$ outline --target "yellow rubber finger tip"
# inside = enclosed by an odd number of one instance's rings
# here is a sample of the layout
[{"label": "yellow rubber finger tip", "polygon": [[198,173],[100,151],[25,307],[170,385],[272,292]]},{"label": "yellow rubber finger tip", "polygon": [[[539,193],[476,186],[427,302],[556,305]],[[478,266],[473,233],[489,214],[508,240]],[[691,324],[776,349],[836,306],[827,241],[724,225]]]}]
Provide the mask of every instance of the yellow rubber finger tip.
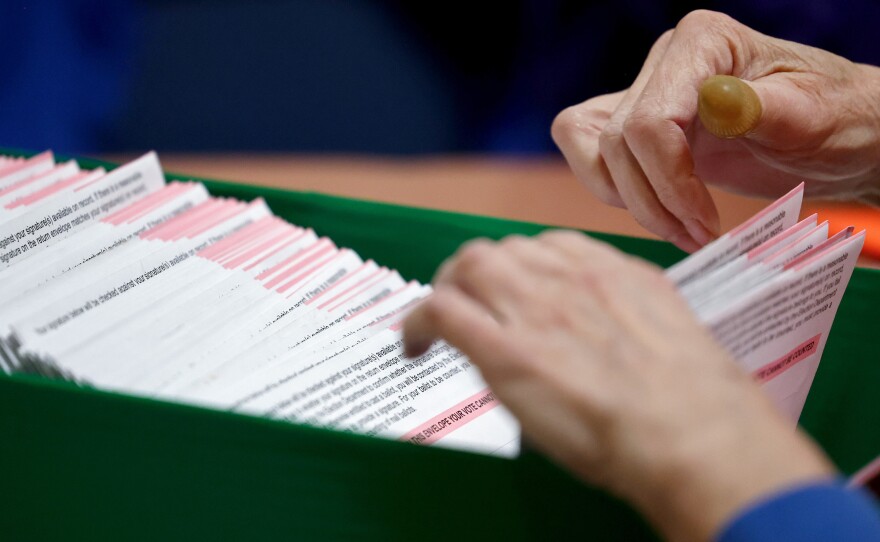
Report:
[{"label": "yellow rubber finger tip", "polygon": [[736,77],[724,75],[717,75],[708,77],[703,83],[699,92],[699,102],[698,111],[701,122],[708,131],[719,138],[736,138],[746,135],[756,127],[762,113],[762,108],[760,100],[756,93],[747,83]]}]

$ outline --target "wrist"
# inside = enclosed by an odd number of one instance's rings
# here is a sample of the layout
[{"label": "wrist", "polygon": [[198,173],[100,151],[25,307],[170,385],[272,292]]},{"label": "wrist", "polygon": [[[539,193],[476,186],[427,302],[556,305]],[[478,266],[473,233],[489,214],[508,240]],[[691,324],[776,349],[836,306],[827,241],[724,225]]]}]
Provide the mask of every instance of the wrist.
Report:
[{"label": "wrist", "polygon": [[627,496],[667,539],[679,541],[709,541],[740,511],[759,498],[802,483],[834,477],[834,469],[816,445],[800,432],[793,431],[773,413],[770,420],[764,419],[758,423],[721,425],[701,431],[700,438],[683,444],[671,453],[660,454],[665,464],[658,465],[655,483],[641,486],[650,488],[646,493]]}]

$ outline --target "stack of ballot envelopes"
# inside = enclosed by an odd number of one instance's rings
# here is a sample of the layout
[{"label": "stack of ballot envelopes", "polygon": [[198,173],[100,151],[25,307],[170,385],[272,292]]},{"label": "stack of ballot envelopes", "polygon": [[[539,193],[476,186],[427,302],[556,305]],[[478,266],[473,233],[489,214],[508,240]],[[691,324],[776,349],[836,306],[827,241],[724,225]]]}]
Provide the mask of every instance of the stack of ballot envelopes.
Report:
[{"label": "stack of ballot envelopes", "polygon": [[[440,340],[418,359],[404,357],[399,327],[406,313],[432,290],[315,233],[276,217],[261,198],[248,203],[211,196],[199,182],[167,182],[154,152],[109,172],[99,169],[82,171],[75,161],[57,163],[48,151],[30,158],[0,157],[0,371],[40,374],[114,391],[212,407],[399,440],[509,456],[517,454],[520,443],[519,427],[463,354]],[[802,410],[839,305],[866,235],[851,228],[831,234],[815,215],[798,222],[803,190],[801,185],[746,222],[665,272],[713,335],[754,378],[794,424]]]}]

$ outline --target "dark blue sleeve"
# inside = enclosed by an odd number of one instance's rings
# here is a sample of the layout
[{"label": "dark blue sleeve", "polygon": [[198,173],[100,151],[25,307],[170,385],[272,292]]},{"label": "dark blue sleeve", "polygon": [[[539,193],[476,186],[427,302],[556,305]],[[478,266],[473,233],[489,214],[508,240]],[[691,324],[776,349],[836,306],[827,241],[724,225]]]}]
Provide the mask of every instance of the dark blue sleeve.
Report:
[{"label": "dark blue sleeve", "polygon": [[796,542],[843,541],[880,542],[880,512],[875,501],[866,493],[860,490],[849,489],[839,482],[827,481],[794,488],[774,495],[745,508],[720,534],[716,542],[766,542],[782,540]]}]

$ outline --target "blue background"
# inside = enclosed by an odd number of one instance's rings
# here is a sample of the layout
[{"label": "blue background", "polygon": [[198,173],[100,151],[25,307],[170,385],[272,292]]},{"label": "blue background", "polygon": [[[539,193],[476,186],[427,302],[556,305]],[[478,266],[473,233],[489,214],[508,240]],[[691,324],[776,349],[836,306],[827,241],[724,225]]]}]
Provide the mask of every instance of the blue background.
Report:
[{"label": "blue background", "polygon": [[246,1],[6,0],[0,6],[0,146],[85,153],[146,150],[340,152],[408,154],[456,152],[537,153],[553,151],[548,128],[558,110],[597,94],[626,88],[635,76],[652,42],[690,10],[701,7],[720,10],[765,33],[822,47],[860,62],[880,63],[880,46],[876,37],[880,21],[880,3],[864,0],[751,0],[704,2],[629,0],[589,2],[523,0],[504,2],[421,2],[352,0]]}]

